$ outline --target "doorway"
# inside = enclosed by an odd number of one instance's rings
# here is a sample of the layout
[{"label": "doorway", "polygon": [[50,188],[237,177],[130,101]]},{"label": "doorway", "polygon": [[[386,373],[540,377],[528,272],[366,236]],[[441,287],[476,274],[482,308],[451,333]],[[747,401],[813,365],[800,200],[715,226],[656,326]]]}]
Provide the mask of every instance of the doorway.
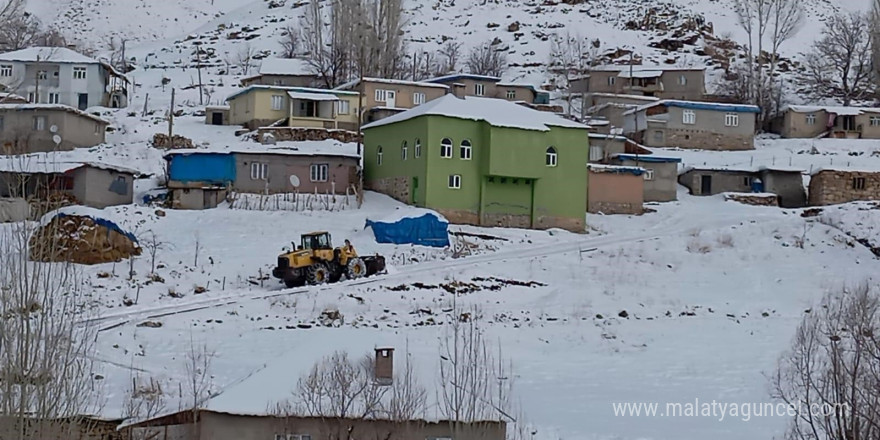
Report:
[{"label": "doorway", "polygon": [[413,177],[412,179],[411,198],[413,206],[418,204],[418,197],[419,182],[418,177]]},{"label": "doorway", "polygon": [[82,93],[78,94],[78,108],[81,110],[86,110],[88,107],[88,94],[85,94]]},{"label": "doorway", "polygon": [[390,90],[386,91],[386,106],[390,108],[395,108],[396,106],[396,91],[393,91]]},{"label": "doorway", "polygon": [[212,125],[223,125],[223,113],[221,112],[213,112],[212,115]]},{"label": "doorway", "polygon": [[700,189],[701,187],[700,195],[712,195],[712,176],[708,175],[701,175],[701,182]]}]

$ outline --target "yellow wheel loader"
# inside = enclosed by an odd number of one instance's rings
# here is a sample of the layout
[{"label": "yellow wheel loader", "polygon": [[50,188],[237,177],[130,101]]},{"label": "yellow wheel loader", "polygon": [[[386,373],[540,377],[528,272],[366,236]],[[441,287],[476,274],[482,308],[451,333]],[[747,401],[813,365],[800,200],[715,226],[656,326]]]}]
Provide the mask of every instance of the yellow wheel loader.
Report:
[{"label": "yellow wheel loader", "polygon": [[302,234],[300,245],[293,244],[295,249],[278,256],[278,262],[272,273],[274,277],[282,280],[287,287],[301,286],[306,284],[315,285],[339,281],[344,274],[347,279],[354,279],[375,274],[385,269],[385,260],[380,255],[360,257],[347,240],[345,246],[333,248],[330,233],[323,231]]}]

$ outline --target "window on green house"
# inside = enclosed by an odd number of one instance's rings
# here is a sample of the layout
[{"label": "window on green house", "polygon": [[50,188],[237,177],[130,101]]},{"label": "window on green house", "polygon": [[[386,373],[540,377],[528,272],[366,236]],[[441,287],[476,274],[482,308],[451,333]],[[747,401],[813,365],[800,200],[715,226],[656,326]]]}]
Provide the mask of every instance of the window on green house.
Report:
[{"label": "window on green house", "polygon": [[448,138],[441,139],[441,158],[451,158],[453,149],[452,144],[452,140]]},{"label": "window on green house", "polygon": [[472,146],[469,140],[462,140],[460,147],[460,158],[464,160],[470,160],[472,157]]},{"label": "window on green house", "polygon": [[558,156],[557,152],[555,148],[551,146],[546,151],[546,166],[554,167],[557,166]]},{"label": "window on green house", "polygon": [[380,146],[378,147],[377,148],[377,165],[382,165],[383,157],[383,150],[381,146]]},{"label": "window on green house", "polygon": [[408,145],[406,141],[403,141],[401,148],[401,160],[407,160],[408,152]]},{"label": "window on green house", "polygon": [[414,154],[415,158],[420,158],[421,154],[421,144],[420,139],[417,138],[415,141],[414,148]]},{"label": "window on green house", "polygon": [[461,187],[461,175],[450,175],[448,179],[448,187],[451,189],[460,189]]}]

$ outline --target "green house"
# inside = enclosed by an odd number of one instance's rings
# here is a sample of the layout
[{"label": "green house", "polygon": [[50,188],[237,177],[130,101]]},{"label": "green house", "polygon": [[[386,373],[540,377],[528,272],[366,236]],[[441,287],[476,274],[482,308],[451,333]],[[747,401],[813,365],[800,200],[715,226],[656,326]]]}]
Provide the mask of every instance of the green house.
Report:
[{"label": "green house", "polygon": [[406,111],[364,126],[364,163],[366,188],[386,194],[402,202],[436,210],[453,223],[538,229],[559,228],[580,232],[585,228],[588,148],[588,127],[550,113],[538,111],[500,99],[469,97],[459,98],[449,94]]}]

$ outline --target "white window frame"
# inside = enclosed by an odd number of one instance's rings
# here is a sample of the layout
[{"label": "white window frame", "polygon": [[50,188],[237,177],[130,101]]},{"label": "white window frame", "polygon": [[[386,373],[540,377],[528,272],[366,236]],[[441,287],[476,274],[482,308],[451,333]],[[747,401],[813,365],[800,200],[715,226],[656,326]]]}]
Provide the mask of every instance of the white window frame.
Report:
[{"label": "white window frame", "polygon": [[812,113],[805,115],[805,123],[808,125],[815,125],[817,119],[816,114]]},{"label": "white window frame", "polygon": [[420,139],[416,138],[414,145],[414,157],[416,158],[420,158],[421,156],[421,144]]},{"label": "white window frame", "polygon": [[311,440],[311,435],[307,434],[290,434],[287,436],[287,440]]},{"label": "white window frame", "polygon": [[880,116],[871,116],[869,119],[869,125],[873,127],[880,126]]},{"label": "white window frame", "polygon": [[346,115],[350,114],[350,104],[348,100],[341,100],[337,101],[337,114],[342,115]]},{"label": "white window frame", "polygon": [[614,76],[610,76],[609,78],[608,76],[608,81],[607,81],[609,86],[614,86],[616,83],[616,77]]},{"label": "white window frame", "polygon": [[725,116],[725,126],[728,127],[738,127],[739,125],[739,114],[737,113],[726,113]]},{"label": "white window frame", "polygon": [[374,93],[374,100],[377,102],[381,102],[383,103],[387,102],[387,97],[389,90],[383,89],[376,89]]},{"label": "white window frame", "polygon": [[687,79],[686,75],[680,74],[678,80],[678,84],[682,86],[686,86],[687,84]]},{"label": "white window frame", "polygon": [[484,96],[485,94],[485,85],[481,83],[475,83],[475,96]]},{"label": "white window frame", "polygon": [[5,64],[1,65],[0,66],[0,77],[9,77],[13,76],[13,65]]},{"label": "white window frame", "polygon": [[645,171],[643,175],[645,181],[653,181],[654,179],[654,170],[649,168],[644,170]]},{"label": "white window frame", "polygon": [[73,79],[78,80],[83,80],[87,79],[87,68],[85,67],[75,67],[77,66],[73,67]]},{"label": "white window frame", "polygon": [[30,103],[36,103],[36,94],[33,92],[28,92],[28,94],[27,101]]},{"label": "white window frame", "polygon": [[688,125],[692,125],[696,124],[696,111],[689,109],[684,109],[682,113],[682,123]]},{"label": "white window frame", "polygon": [[508,100],[512,100],[516,98],[516,90],[507,90],[506,95],[506,96]]},{"label": "white window frame", "polygon": [[380,146],[378,146],[377,149],[377,166],[381,166],[383,162],[383,148]]},{"label": "white window frame", "polygon": [[590,146],[589,153],[589,161],[593,162],[601,160],[605,157],[601,146]]},{"label": "white window frame", "polygon": [[46,128],[47,119],[46,116],[42,115],[36,115],[38,116],[34,116],[33,125],[35,131],[44,131]]},{"label": "white window frame", "polygon": [[461,141],[460,148],[460,159],[465,160],[471,160],[472,156],[473,144],[468,140],[466,139]]},{"label": "white window frame", "polygon": [[448,188],[451,189],[461,189],[461,175],[455,174],[451,175],[449,175],[448,180]]},{"label": "white window frame", "polygon": [[271,109],[279,111],[284,109],[284,96],[282,95],[272,95],[271,98]]},{"label": "white window frame", "polygon": [[47,80],[48,78],[48,72],[44,70],[40,70],[37,74],[37,78],[40,80]]},{"label": "white window frame", "polygon": [[264,163],[256,162],[252,162],[251,165],[250,174],[251,180],[268,180],[268,164]]},{"label": "white window frame", "polygon": [[310,182],[327,182],[329,177],[329,164],[310,164]]},{"label": "white window frame", "polygon": [[59,104],[60,102],[60,94],[58,93],[49,93],[48,96],[48,103],[51,104]]},{"label": "white window frame", "polygon": [[545,155],[545,165],[549,167],[556,167],[558,164],[558,153],[555,147],[551,146],[547,148]]},{"label": "white window frame", "polygon": [[413,95],[413,102],[415,106],[420,105],[425,103],[426,101],[426,97],[425,93],[419,92],[414,92]]},{"label": "white window frame", "polygon": [[[441,140],[441,144],[440,157],[443,158],[447,158],[451,159],[453,154],[453,141],[449,138],[445,138]],[[449,140],[448,144],[443,142]]]},{"label": "white window frame", "polygon": [[408,145],[407,141],[403,141],[401,145],[401,160],[406,161],[408,158]]}]

